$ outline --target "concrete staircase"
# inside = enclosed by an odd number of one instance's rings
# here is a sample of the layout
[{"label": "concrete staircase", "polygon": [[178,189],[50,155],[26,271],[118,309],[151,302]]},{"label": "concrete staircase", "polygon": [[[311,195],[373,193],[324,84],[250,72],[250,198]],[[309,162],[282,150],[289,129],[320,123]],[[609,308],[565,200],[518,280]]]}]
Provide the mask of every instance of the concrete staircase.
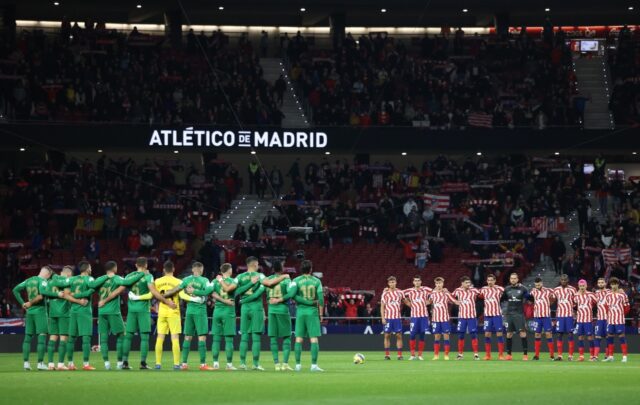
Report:
[{"label": "concrete staircase", "polygon": [[222,215],[220,219],[216,222],[211,223],[209,231],[209,235],[214,236],[220,240],[227,240],[232,239],[234,233],[237,225],[241,224],[245,226],[245,230],[248,235],[248,229],[252,221],[255,219],[261,227],[262,220],[269,209],[273,209],[270,201],[261,200],[255,195],[243,195],[232,201],[230,209]]},{"label": "concrete staircase", "polygon": [[577,78],[577,86],[579,94],[591,99],[586,103],[584,129],[613,129],[614,127],[612,114],[609,110],[610,87],[606,62],[604,57],[598,56],[594,56],[590,58],[578,58],[574,60],[574,67]]},{"label": "concrete staircase", "polygon": [[[541,255],[540,261],[534,268],[527,278],[521,282],[528,288],[533,288],[535,278],[538,277],[542,278],[545,287],[553,288],[558,285],[560,276],[555,274],[556,273],[553,261],[550,257]],[[579,235],[579,227],[577,217],[577,213],[573,212],[566,218],[568,231],[561,236],[565,244],[568,254],[573,254],[573,249],[570,245],[572,241],[576,239]],[[594,204],[592,200],[592,205]]]},{"label": "concrete staircase", "polygon": [[261,58],[260,63],[263,69],[263,76],[266,81],[274,84],[281,74],[287,83],[287,90],[284,94],[283,99],[283,104],[281,110],[285,116],[282,122],[282,128],[309,128],[309,121],[305,115],[300,101],[294,91],[292,84],[281,59],[277,58]]}]

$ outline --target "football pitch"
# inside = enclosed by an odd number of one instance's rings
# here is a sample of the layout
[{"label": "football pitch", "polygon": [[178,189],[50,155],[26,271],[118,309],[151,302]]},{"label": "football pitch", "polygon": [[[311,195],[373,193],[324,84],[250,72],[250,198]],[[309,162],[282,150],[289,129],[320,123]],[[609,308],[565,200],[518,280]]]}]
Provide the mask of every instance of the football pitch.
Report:
[{"label": "football pitch", "polygon": [[[361,365],[353,365],[353,352],[321,352],[319,364],[325,373],[310,373],[308,352],[303,354],[303,372],[275,372],[270,352],[263,352],[261,360],[266,372],[248,371],[198,371],[197,352],[191,352],[190,371],[172,371],[169,358],[170,354],[165,352],[164,370],[104,371],[100,353],[92,353],[91,360],[97,370],[92,372],[23,371],[21,354],[0,354],[0,375],[3,403],[39,404],[166,403],[252,403],[271,404],[296,403],[319,404],[371,404],[384,402],[403,404],[424,403],[428,401],[446,401],[450,403],[558,403],[631,403],[637,399],[640,373],[640,355],[630,355],[628,364],[621,363],[619,354],[614,363],[550,362],[546,356],[540,361],[473,361],[471,353],[466,353],[463,361],[431,361],[427,354],[424,361],[384,361],[382,352],[364,352],[367,361]],[[131,366],[138,367],[138,354],[132,352]],[[234,365],[238,365],[237,353],[234,353]],[[292,352],[290,366],[294,364]]]}]

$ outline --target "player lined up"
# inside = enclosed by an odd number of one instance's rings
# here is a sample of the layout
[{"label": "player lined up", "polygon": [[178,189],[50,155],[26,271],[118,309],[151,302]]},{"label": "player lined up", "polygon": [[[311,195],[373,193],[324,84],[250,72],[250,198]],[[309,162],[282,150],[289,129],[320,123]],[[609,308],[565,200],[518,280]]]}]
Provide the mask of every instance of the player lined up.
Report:
[{"label": "player lined up", "polygon": [[[87,262],[79,263],[80,275],[72,278],[72,268],[66,265],[58,276],[48,267],[43,267],[38,275],[25,280],[12,290],[16,298],[26,311],[23,350],[24,369],[30,370],[29,356],[33,337],[37,336],[37,357],[39,370],[75,370],[73,350],[76,337],[82,337],[83,370],[95,370],[89,363],[93,325],[91,300],[95,292],[99,293],[98,312],[98,324],[101,352],[106,370],[111,369],[108,350],[109,334],[116,335],[117,369],[131,369],[128,362],[133,336],[137,332],[140,337],[141,370],[149,369],[147,362],[151,324],[150,310],[153,297],[158,301],[157,337],[155,347],[156,369],[161,369],[163,345],[166,335],[171,335],[174,370],[186,370],[193,335],[197,337],[201,371],[219,370],[219,356],[223,337],[225,342],[226,370],[236,370],[232,363],[234,347],[233,338],[236,334],[235,297],[240,298],[241,311],[240,330],[240,364],[238,369],[245,370],[250,336],[252,340],[253,369],[263,371],[260,361],[260,342],[265,320],[262,297],[266,291],[268,299],[268,330],[276,371],[292,370],[288,363],[291,350],[291,319],[287,302],[292,299],[297,303],[296,337],[294,346],[296,371],[301,371],[302,340],[309,337],[311,344],[311,371],[323,371],[318,365],[320,326],[324,304],[322,284],[312,273],[312,263],[306,259],[302,262],[300,270],[302,274],[294,280],[284,273],[282,263],[274,263],[274,274],[268,277],[258,271],[258,258],[250,257],[246,260],[248,271],[233,279],[231,264],[226,263],[221,266],[219,274],[211,282],[202,276],[203,265],[197,262],[192,265],[192,275],[182,280],[175,278],[173,262],[166,262],[163,267],[164,276],[154,281],[147,268],[147,259],[141,258],[136,259],[136,270],[123,278],[117,275],[116,262],[107,262],[105,266],[106,274],[96,279],[91,278],[91,265]],[[211,327],[213,366],[208,366],[206,358],[206,337],[209,332],[206,304],[208,295],[215,300],[213,323]],[[126,327],[120,311],[120,296],[125,288],[129,289]],[[179,299],[187,302],[183,345],[181,354],[179,340],[182,329]],[[278,339],[282,339],[283,359],[279,358]],[[54,363],[55,346],[58,341],[58,365]],[[48,367],[44,363],[45,347],[48,348]],[[26,290],[26,303],[21,294]],[[48,346],[45,339],[48,333],[50,337]]]},{"label": "player lined up", "polygon": [[[585,341],[589,344],[590,361],[597,361],[602,337],[607,337],[605,361],[613,361],[614,337],[619,336],[623,362],[627,361],[628,350],[624,333],[624,316],[629,310],[628,298],[619,287],[619,279],[610,278],[611,290],[606,289],[606,280],[599,278],[596,293],[588,292],[586,280],[580,280],[578,290],[568,284],[568,276],[562,275],[559,286],[553,289],[544,287],[541,278],[536,278],[534,288],[530,291],[520,284],[517,273],[511,273],[507,287],[496,286],[496,277],[491,274],[486,277],[487,285],[479,289],[472,287],[469,277],[461,277],[461,286],[452,293],[443,288],[444,279],[440,277],[434,278],[435,288],[423,287],[420,275],[413,278],[413,287],[406,290],[398,290],[396,277],[388,277],[388,287],[384,289],[381,299],[381,320],[384,326],[385,360],[390,360],[390,335],[395,334],[398,360],[402,360],[402,328],[401,311],[403,303],[411,308],[410,329],[410,360],[423,360],[424,335],[430,326],[428,306],[431,306],[431,331],[434,335],[434,359],[438,361],[442,337],[444,341],[444,359],[449,361],[450,341],[449,303],[458,305],[458,351],[457,360],[463,360],[465,335],[470,334],[474,360],[479,360],[478,348],[476,302],[478,298],[484,300],[485,360],[491,360],[491,340],[494,332],[497,338],[498,360],[512,360],[512,340],[515,333],[520,335],[524,361],[528,360],[527,332],[524,314],[524,302],[530,300],[534,302],[534,312],[535,354],[532,360],[539,360],[543,333],[546,339],[550,358],[555,361],[563,361],[563,338],[566,334],[569,347],[568,359],[573,361],[574,349],[574,335],[578,336],[579,361],[584,361]],[[557,338],[554,348],[551,312],[552,301],[557,301],[555,334]],[[597,318],[594,339],[593,324],[593,306],[597,304]],[[504,335],[506,331],[506,356]],[[416,357],[416,337],[418,344]],[[557,348],[557,357],[553,356]]]}]

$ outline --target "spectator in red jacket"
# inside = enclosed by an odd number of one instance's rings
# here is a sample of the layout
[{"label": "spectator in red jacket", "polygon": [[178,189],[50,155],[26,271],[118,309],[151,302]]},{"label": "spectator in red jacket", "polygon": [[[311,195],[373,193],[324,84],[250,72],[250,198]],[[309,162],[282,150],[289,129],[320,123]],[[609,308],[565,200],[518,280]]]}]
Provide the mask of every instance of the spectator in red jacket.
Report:
[{"label": "spectator in red jacket", "polygon": [[127,247],[130,252],[133,253],[137,254],[140,249],[141,245],[140,241],[140,237],[137,230],[133,230],[131,235],[127,238]]},{"label": "spectator in red jacket", "polygon": [[358,299],[357,303],[355,299],[350,299],[348,300],[344,299],[340,301],[340,306],[344,309],[346,318],[358,318],[358,309],[363,305],[362,300]]}]

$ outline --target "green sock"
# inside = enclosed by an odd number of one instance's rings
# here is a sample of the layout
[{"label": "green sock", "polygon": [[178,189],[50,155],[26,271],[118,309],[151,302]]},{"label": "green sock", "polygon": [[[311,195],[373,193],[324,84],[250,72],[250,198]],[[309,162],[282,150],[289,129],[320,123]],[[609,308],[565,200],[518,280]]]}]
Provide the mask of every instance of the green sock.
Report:
[{"label": "green sock", "polygon": [[49,339],[47,347],[48,361],[49,363],[53,363],[55,350],[56,342],[57,341],[53,340]]},{"label": "green sock", "polygon": [[213,337],[212,348],[211,347],[214,362],[218,362],[221,345],[221,336],[214,335]]},{"label": "green sock", "polygon": [[311,343],[311,364],[313,365],[317,365],[318,358],[319,352],[319,343]]},{"label": "green sock", "polygon": [[187,363],[190,349],[191,345],[191,341],[185,339],[183,342],[182,349],[182,363],[185,364]]},{"label": "green sock", "polygon": [[246,357],[248,349],[248,336],[245,332],[241,335],[241,339],[239,347],[240,357],[240,363],[242,364],[246,364]]},{"label": "green sock", "polygon": [[295,342],[294,346],[295,360],[297,365],[301,364],[302,347],[302,343],[300,342]]},{"label": "green sock", "polygon": [[128,361],[128,357],[130,352],[131,346],[131,342],[133,335],[130,333],[126,333],[123,340],[123,361]]},{"label": "green sock", "polygon": [[101,333],[100,336],[100,349],[102,356],[102,357],[105,362],[109,360],[108,349],[108,333]]},{"label": "green sock", "polygon": [[279,361],[278,344],[277,337],[271,337],[270,340],[270,346],[274,361],[275,365],[279,363]]},{"label": "green sock", "polygon": [[198,340],[198,349],[200,357],[200,364],[206,364],[206,341],[204,341]]},{"label": "green sock", "polygon": [[82,339],[83,360],[83,362],[87,362],[88,363],[90,359],[91,347],[91,336],[83,336]]},{"label": "green sock", "polygon": [[289,360],[291,349],[291,338],[289,337],[285,337],[282,344],[283,348],[282,347],[283,353],[283,363],[287,364]]},{"label": "green sock", "polygon": [[232,363],[234,347],[234,338],[232,337],[225,337],[225,351],[227,362],[228,363]]},{"label": "green sock", "polygon": [[23,361],[25,361],[25,362],[29,360],[29,356],[31,349],[31,347],[32,335],[25,335],[23,342],[22,348],[23,350]]},{"label": "green sock", "polygon": [[259,365],[260,356],[261,344],[261,335],[259,334],[254,333],[252,336],[252,345],[253,365],[255,366]]},{"label": "green sock", "polygon": [[39,363],[44,361],[44,360],[46,349],[47,336],[44,334],[38,336],[37,345],[37,359]]},{"label": "green sock", "polygon": [[74,353],[75,345],[75,341],[76,337],[74,336],[69,336],[67,344],[67,357],[69,362],[73,362]]},{"label": "green sock", "polygon": [[123,357],[123,349],[125,336],[123,334],[119,334],[117,337],[116,345],[117,357],[117,361],[122,361]]},{"label": "green sock", "polygon": [[140,333],[140,348],[141,362],[142,362],[146,363],[147,358],[149,349],[149,333]]},{"label": "green sock", "polygon": [[67,349],[67,341],[60,340],[58,347],[58,362],[60,363],[64,363],[66,353]]}]

